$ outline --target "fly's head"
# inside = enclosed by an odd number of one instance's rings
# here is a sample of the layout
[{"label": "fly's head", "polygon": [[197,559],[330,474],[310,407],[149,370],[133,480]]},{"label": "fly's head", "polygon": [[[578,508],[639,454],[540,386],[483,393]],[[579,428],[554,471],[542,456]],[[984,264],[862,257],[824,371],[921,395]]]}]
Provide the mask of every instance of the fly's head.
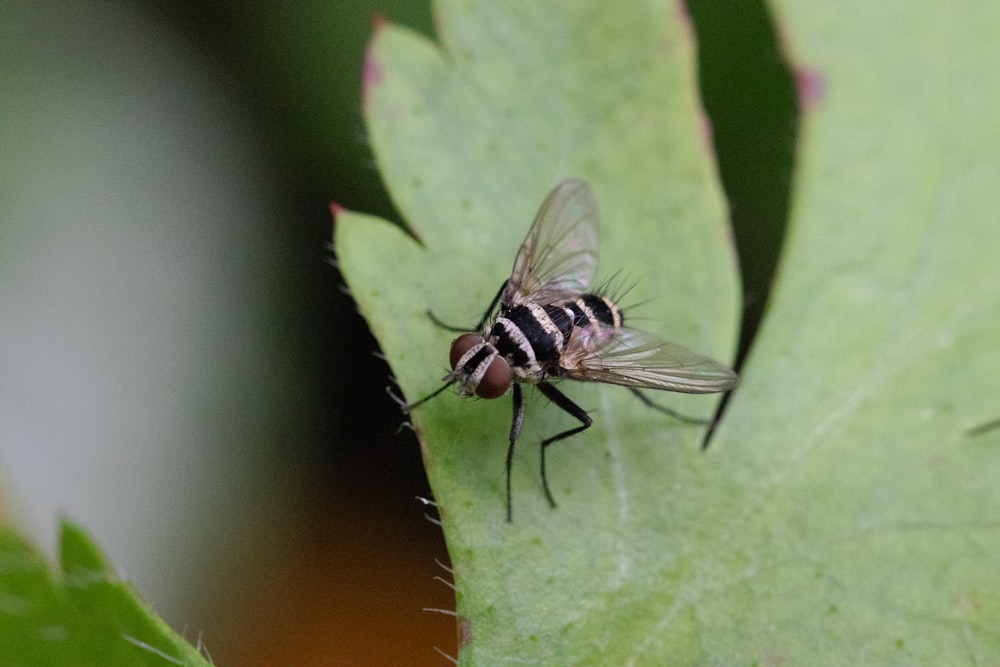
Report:
[{"label": "fly's head", "polygon": [[459,382],[459,393],[464,396],[474,395],[489,399],[501,397],[509,388],[512,381],[512,374],[509,364],[498,352],[495,346],[484,339],[482,335],[474,333],[467,333],[460,336],[453,341],[450,353],[450,362],[453,370],[444,379]]}]

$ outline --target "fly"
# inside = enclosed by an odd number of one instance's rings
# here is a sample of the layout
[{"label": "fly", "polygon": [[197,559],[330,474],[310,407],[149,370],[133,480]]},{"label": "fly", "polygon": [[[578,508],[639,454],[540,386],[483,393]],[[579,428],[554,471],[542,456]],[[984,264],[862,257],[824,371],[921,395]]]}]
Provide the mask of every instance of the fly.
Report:
[{"label": "fly", "polygon": [[457,383],[460,395],[493,399],[512,392],[513,412],[506,462],[507,521],[511,522],[512,512],[510,475],[514,448],[522,426],[524,411],[521,384],[535,384],[544,396],[581,423],[541,441],[541,479],[546,498],[553,508],[556,504],[546,478],[545,453],[547,446],[585,430],[593,424],[590,416],[552,384],[561,379],[612,384],[627,387],[648,405],[685,421],[704,422],[680,415],[651,401],[638,389],[651,389],[696,394],[728,391],[737,385],[738,376],[722,364],[643,331],[625,326],[622,310],[610,299],[589,290],[597,258],[597,206],[589,186],[581,180],[569,179],[558,184],[543,203],[515,259],[511,276],[503,283],[474,331],[464,333],[453,341],[450,352],[451,372],[444,377],[445,384],[428,396],[402,408],[407,412]]}]

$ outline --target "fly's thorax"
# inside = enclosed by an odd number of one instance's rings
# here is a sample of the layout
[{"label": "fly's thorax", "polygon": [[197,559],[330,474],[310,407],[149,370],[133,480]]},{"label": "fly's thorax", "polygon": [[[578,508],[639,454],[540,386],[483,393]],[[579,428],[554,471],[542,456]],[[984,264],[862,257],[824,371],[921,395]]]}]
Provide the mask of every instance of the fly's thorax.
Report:
[{"label": "fly's thorax", "polygon": [[500,354],[494,344],[486,340],[480,334],[466,333],[454,340],[450,352],[450,360],[453,371],[446,378],[458,381],[460,394],[464,396],[476,395],[482,398],[498,398],[506,392],[512,381],[511,369],[507,361]]},{"label": "fly's thorax", "polygon": [[515,380],[521,382],[537,383],[558,373],[562,352],[574,325],[575,313],[565,304],[540,305],[534,302],[504,310],[494,322],[489,333],[489,339],[508,363]]}]

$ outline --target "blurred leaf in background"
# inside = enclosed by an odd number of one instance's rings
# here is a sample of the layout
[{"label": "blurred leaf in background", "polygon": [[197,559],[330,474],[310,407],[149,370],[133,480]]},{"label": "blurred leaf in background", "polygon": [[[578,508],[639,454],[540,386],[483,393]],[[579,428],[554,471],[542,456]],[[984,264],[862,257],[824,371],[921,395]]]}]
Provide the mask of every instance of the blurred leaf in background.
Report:
[{"label": "blurred leaf in background", "polygon": [[3,79],[0,176],[0,376],[0,455],[6,500],[36,541],[50,545],[56,511],[64,510],[86,524],[158,607],[171,615],[190,603],[190,593],[176,581],[205,577],[229,553],[247,554],[234,560],[253,568],[252,555],[283,539],[276,531],[258,531],[258,525],[282,525],[278,518],[296,502],[289,485],[295,462],[280,445],[298,429],[285,404],[303,361],[280,324],[290,317],[290,255],[278,222],[282,215],[274,184],[268,179],[264,151],[246,109],[233,103],[233,90],[190,48],[139,7],[108,3],[14,3],[0,6]]},{"label": "blurred leaf in background", "polygon": [[5,665],[102,665],[106,667],[175,664],[198,666],[211,664],[197,650],[163,623],[136,595],[128,584],[119,580],[86,534],[77,526],[63,522],[60,537],[60,568],[54,574],[46,562],[7,527],[0,526],[0,600],[0,660]]},{"label": "blurred leaf in background", "polygon": [[[375,9],[315,2],[283,11],[281,25],[266,7],[231,3],[4,2],[0,7],[0,322],[0,465],[4,514],[50,553],[57,509],[91,528],[109,556],[172,625],[202,636],[221,663],[292,664],[294,646],[303,664],[315,664],[317,655],[437,661],[432,645],[455,641],[452,620],[420,609],[447,606],[450,591],[436,580],[441,537],[412,496],[427,494],[414,441],[394,435],[400,416],[385,394],[386,368],[327,263],[331,198],[387,207],[378,190],[337,174],[361,174],[363,182],[379,184],[365,149],[358,110],[361,58]],[[322,92],[319,104],[302,91]]]}]

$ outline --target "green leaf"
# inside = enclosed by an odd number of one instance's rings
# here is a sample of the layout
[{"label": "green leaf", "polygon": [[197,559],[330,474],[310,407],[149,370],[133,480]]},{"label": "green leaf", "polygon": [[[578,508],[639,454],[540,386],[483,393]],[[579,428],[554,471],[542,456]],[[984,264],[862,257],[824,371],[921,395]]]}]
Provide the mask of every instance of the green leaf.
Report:
[{"label": "green leaf", "polygon": [[[664,3],[438,3],[441,46],[391,24],[376,33],[367,57],[365,110],[374,149],[389,189],[419,242],[386,222],[343,211],[337,214],[335,243],[341,269],[409,400],[440,387],[452,334],[435,327],[424,313],[428,308],[445,321],[472,327],[510,271],[515,253],[544,197],[562,178],[581,177],[591,183],[601,210],[599,274],[605,279],[623,271],[633,322],[666,338],[723,360],[731,357],[739,314],[738,286],[723,204],[696,95],[690,27],[675,6]],[[465,401],[447,393],[413,412],[451,555],[466,643],[460,656],[464,663],[494,664],[507,656],[529,656],[539,664],[575,664],[593,656],[623,656],[666,607],[681,555],[675,546],[682,534],[667,509],[665,489],[691,482],[678,470],[697,470],[702,430],[647,409],[620,387],[564,385],[572,399],[595,414],[595,427],[548,450],[549,479],[560,507],[552,511],[542,492],[537,460],[539,439],[574,425],[573,420],[529,390],[525,421],[513,472],[514,523],[504,523],[504,463],[511,400]],[[689,413],[709,415],[718,398],[664,394],[661,402]]]},{"label": "green leaf", "polygon": [[[1000,415],[993,386],[1000,373],[1000,236],[994,187],[1000,128],[992,117],[999,77],[991,57],[1000,20],[994,3],[921,5],[888,2],[827,5],[787,3],[777,17],[800,68],[805,120],[791,226],[772,302],[728,411],[706,454],[697,448],[704,432],[645,409],[620,388],[562,385],[571,398],[595,414],[593,429],[551,447],[546,462],[559,509],[546,506],[537,470],[537,441],[574,424],[555,407],[530,399],[514,469],[514,524],[503,523],[503,460],[510,410],[508,401],[465,401],[445,394],[413,412],[454,566],[463,664],[986,664],[1000,661],[999,487],[1000,428],[970,436],[967,430]],[[365,111],[375,152],[390,191],[419,243],[389,223],[341,210],[335,239],[344,276],[410,400],[428,394],[444,373],[450,335],[430,325],[425,309],[450,322],[473,324],[502,281],[539,202],[558,180],[574,175],[590,181],[602,208],[601,249],[605,276],[621,268],[638,282],[625,303],[637,302],[643,328],[725,361],[733,344],[738,290],[717,186],[694,92],[691,39],[684,15],[669,3],[437,3],[440,47],[392,25],[376,33],[366,64]],[[713,397],[662,396],[673,408],[709,414]]]},{"label": "green leaf", "polygon": [[80,528],[64,522],[61,537],[61,572],[55,577],[42,557],[8,527],[0,525],[0,662],[5,665],[130,665],[209,665],[194,648],[174,632],[143,603],[129,584],[120,580],[111,570],[100,553]]},{"label": "green leaf", "polygon": [[997,567],[1000,443],[996,432],[969,437],[966,430],[1000,413],[994,389],[1000,370],[1000,282],[997,168],[1000,127],[991,116],[1000,86],[993,61],[1000,9],[995,3],[925,4],[917,13],[909,2],[836,4],[780,2],[778,20],[799,74],[804,117],[790,234],[770,308],[715,446],[711,485],[730,489],[728,496],[705,488],[705,523],[713,523],[714,540],[704,545],[738,567],[713,574],[715,556],[696,568],[679,593],[697,603],[690,627],[676,635],[713,631],[706,662],[720,664],[781,659],[788,664],[993,664],[1000,659],[1000,571]]}]

